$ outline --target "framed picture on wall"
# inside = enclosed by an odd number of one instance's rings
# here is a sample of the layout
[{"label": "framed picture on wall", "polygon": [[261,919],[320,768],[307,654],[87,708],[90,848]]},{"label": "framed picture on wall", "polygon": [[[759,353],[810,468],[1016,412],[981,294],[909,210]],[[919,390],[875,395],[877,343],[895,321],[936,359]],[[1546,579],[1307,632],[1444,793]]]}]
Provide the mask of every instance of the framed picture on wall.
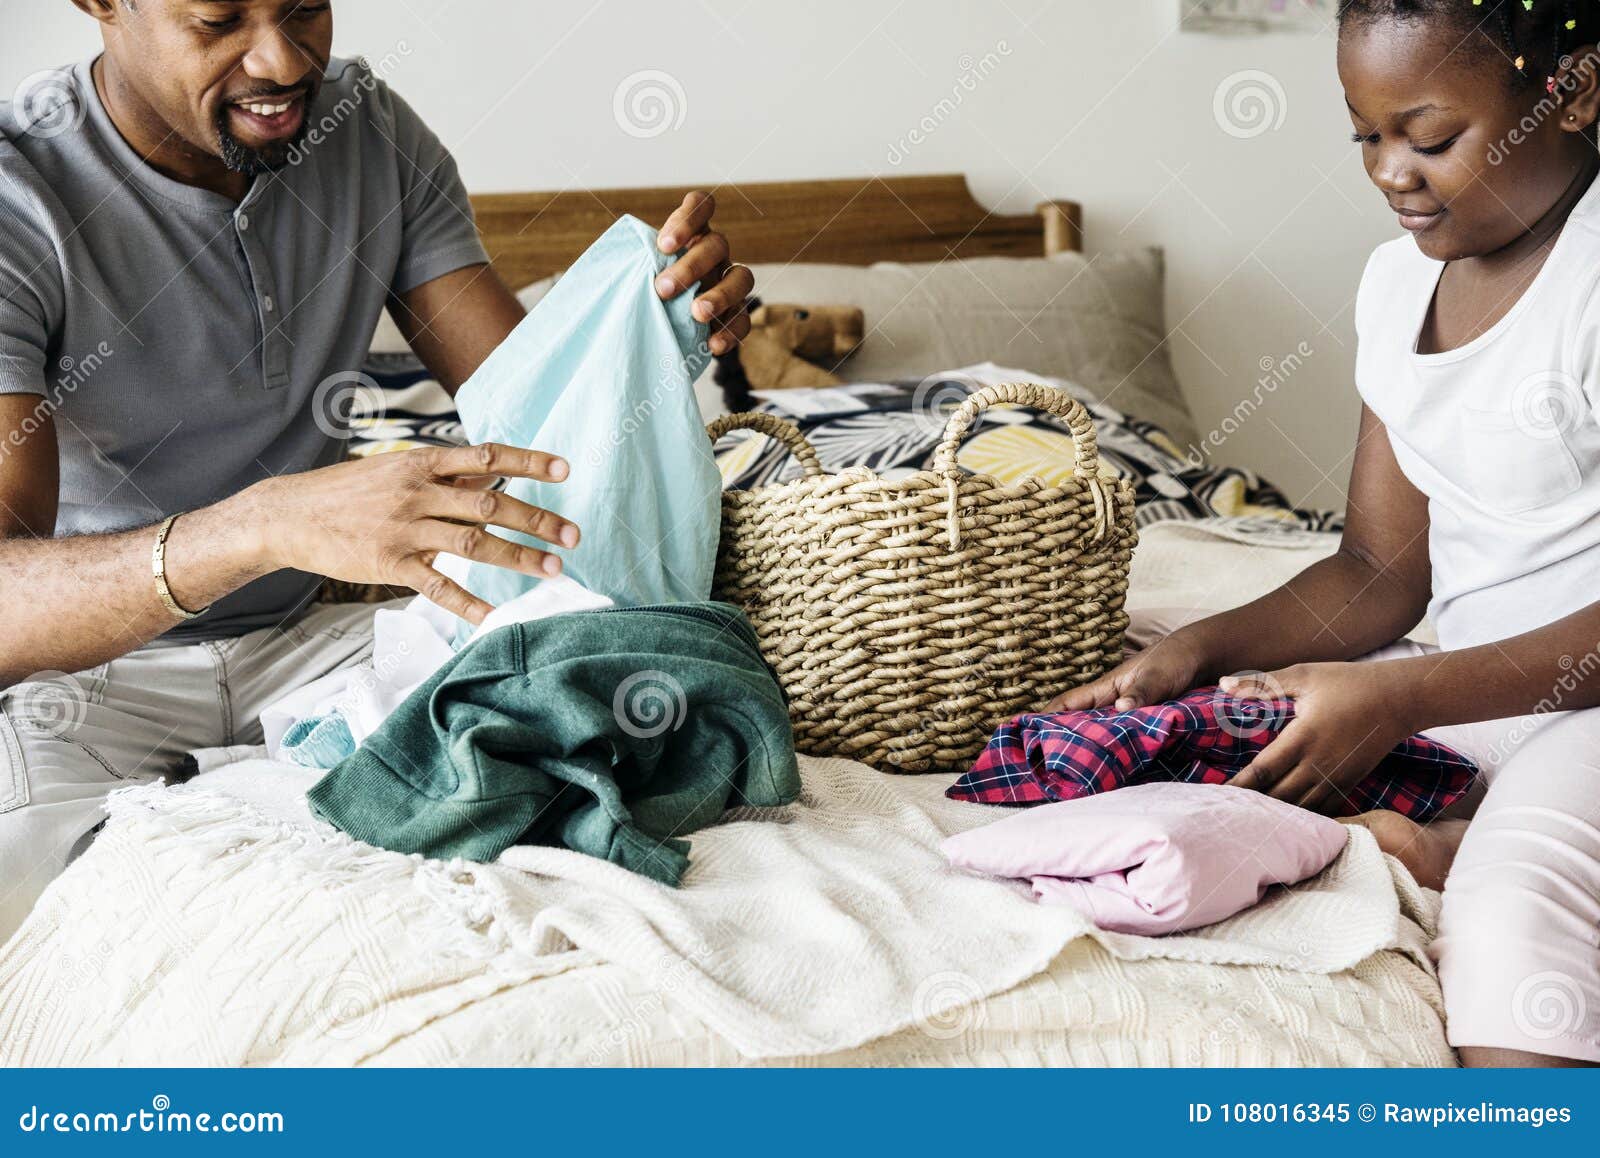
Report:
[{"label": "framed picture on wall", "polygon": [[1329,26],[1336,16],[1337,0],[1182,0],[1182,31],[1254,33],[1284,30],[1318,31]]}]

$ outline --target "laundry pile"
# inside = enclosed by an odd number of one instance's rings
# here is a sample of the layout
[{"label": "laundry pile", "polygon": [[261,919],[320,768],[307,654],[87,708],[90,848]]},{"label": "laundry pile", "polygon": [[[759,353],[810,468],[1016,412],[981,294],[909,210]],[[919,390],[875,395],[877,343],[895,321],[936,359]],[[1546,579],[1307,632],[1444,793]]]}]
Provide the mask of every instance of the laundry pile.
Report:
[{"label": "laundry pile", "polygon": [[356,838],[395,851],[490,862],[515,843],[556,845],[593,855],[674,886],[688,866],[688,843],[678,836],[715,823],[730,806],[778,806],[796,798],[800,784],[786,704],[742,613],[727,604],[702,602],[562,615],[502,628],[463,650],[411,695],[353,755],[339,763],[307,795],[314,812]]},{"label": "laundry pile", "polygon": [[[952,800],[1040,807],[949,839],[942,848],[952,865],[991,875],[1028,880],[1040,902],[1072,906],[1105,929],[1153,936],[1214,923],[1257,903],[1272,885],[1294,885],[1323,870],[1344,846],[1348,831],[1338,822],[1259,793],[1226,785],[1295,718],[1293,700],[1241,698],[1209,686],[1168,702],[1122,711],[1107,709],[1017,716],[999,727],[972,768],[945,792]],[[1425,823],[1465,795],[1479,771],[1473,761],[1448,746],[1418,734],[1399,743],[1344,801],[1347,814],[1388,808]]]},{"label": "laundry pile", "polygon": [[[353,753],[411,694],[455,655],[455,640],[463,620],[420,596],[398,609],[380,608],[375,611],[373,657],[354,667],[335,671],[294,691],[263,711],[261,721],[269,754],[275,759],[316,768],[330,768]],[[464,642],[475,642],[498,628],[571,612],[601,610],[615,605],[563,574],[539,581],[533,589],[496,608]],[[464,581],[467,571],[466,560],[441,555],[434,566],[454,581]]]},{"label": "laundry pile", "polygon": [[[395,851],[490,861],[514,843],[558,845],[600,857],[668,884],[677,884],[687,864],[686,834],[713,822],[730,806],[778,806],[797,797],[800,784],[786,704],[741,611],[709,600],[719,531],[721,484],[691,385],[709,360],[706,327],[691,318],[692,291],[662,303],[653,280],[672,258],[657,251],[654,230],[626,216],[600,237],[457,393],[457,402],[468,437],[560,453],[572,466],[560,485],[511,479],[508,494],[574,522],[587,533],[563,558],[563,575],[544,579],[444,556],[437,566],[497,609],[478,629],[424,599],[376,613],[371,661],[303,687],[262,714],[270,755],[329,772],[307,795],[317,814],[363,841]],[[533,545],[532,538],[495,528],[495,533]]]},{"label": "laundry pile", "polygon": [[[1122,711],[1107,709],[1018,716],[998,728],[971,769],[947,791],[952,798],[984,803],[1022,805],[1071,800],[1136,784],[1167,780],[1223,785],[1239,772],[1295,718],[1293,700],[1242,698],[1206,686],[1173,701]],[[1402,740],[1351,792],[1344,806],[1347,814],[1389,808],[1424,823],[1464,796],[1478,772],[1474,761],[1445,745],[1421,735]]]}]

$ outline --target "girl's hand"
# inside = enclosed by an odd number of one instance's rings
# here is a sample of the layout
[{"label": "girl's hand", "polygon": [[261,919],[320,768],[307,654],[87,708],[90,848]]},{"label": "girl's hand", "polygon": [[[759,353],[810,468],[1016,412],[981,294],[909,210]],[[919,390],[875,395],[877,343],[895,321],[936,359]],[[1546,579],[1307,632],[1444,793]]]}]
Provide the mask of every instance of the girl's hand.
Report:
[{"label": "girl's hand", "polygon": [[1269,673],[1225,677],[1218,685],[1229,694],[1251,698],[1287,698],[1295,701],[1295,718],[1230,782],[1235,786],[1258,790],[1284,801],[1321,812],[1345,803],[1345,794],[1371,772],[1394,747],[1417,730],[1405,716],[1406,694],[1398,686],[1393,664],[1333,662],[1297,665]]},{"label": "girl's hand", "polygon": [[1151,646],[1141,651],[1098,679],[1059,695],[1046,706],[1045,712],[1078,711],[1109,707],[1121,712],[1183,696],[1199,684],[1207,661],[1197,646],[1180,630],[1164,637]]}]

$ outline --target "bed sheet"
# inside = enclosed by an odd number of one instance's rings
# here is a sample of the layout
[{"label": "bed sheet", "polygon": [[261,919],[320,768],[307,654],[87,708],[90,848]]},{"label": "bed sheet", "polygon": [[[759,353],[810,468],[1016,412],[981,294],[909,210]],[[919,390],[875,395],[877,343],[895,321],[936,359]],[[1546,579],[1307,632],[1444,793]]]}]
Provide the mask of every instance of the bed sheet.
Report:
[{"label": "bed sheet", "polygon": [[[143,839],[115,826],[48,892],[36,913],[0,954],[0,1064],[729,1065],[1451,1065],[1438,986],[1425,952],[1439,901],[1380,853],[1396,918],[1371,951],[1335,970],[1314,927],[1301,947],[1281,939],[1268,964],[1189,958],[1143,940],[1071,936],[1055,954],[1002,989],[959,969],[925,971],[907,986],[891,1031],[841,1048],[785,1052],[758,1048],[712,1026],[702,985],[680,962],[625,964],[557,937],[533,963],[505,957],[490,937],[477,939],[484,953],[441,971],[396,948],[456,937],[461,930],[414,919],[444,899],[458,920],[476,895],[460,866],[419,871],[413,859],[378,853],[371,871],[390,876],[384,904],[338,899],[333,874],[296,873],[306,906],[320,906],[321,919],[285,943],[271,921],[237,923],[238,901],[259,887],[263,867],[242,852],[262,835],[258,825],[210,824],[202,870],[183,864],[193,845],[158,828],[177,816],[153,813]],[[1221,605],[1210,573],[1182,565],[1200,549],[1232,564],[1227,596],[1241,602],[1334,548],[1333,537],[1236,522],[1148,528],[1135,565],[1130,605]],[[287,851],[310,818],[298,796],[259,782],[236,793]],[[890,777],[879,788],[853,787],[868,809],[882,790],[931,811],[949,777]]]}]

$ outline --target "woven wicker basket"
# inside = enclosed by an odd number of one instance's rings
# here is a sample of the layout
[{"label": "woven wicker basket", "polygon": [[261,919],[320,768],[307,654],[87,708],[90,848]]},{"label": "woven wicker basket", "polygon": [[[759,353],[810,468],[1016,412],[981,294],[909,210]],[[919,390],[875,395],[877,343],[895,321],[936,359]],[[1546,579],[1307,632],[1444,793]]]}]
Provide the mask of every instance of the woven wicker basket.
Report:
[{"label": "woven wicker basket", "polygon": [[[998,724],[1100,674],[1121,655],[1128,567],[1136,540],[1133,484],[1102,475],[1092,422],[1081,404],[1057,389],[1018,382],[979,389],[952,413],[930,469],[893,481],[861,466],[826,475],[813,448],[795,426],[767,413],[725,415],[707,428],[714,441],[733,429],[752,429],[788,445],[805,472],[797,481],[724,494],[715,595],[745,609],[789,699],[797,747],[804,753],[850,757],[893,772],[965,771]],[[1075,440],[1075,473],[1059,486],[1030,477],[1014,484],[962,472],[955,462],[959,445],[980,411],[1000,402],[1030,406],[1065,418]]]}]

